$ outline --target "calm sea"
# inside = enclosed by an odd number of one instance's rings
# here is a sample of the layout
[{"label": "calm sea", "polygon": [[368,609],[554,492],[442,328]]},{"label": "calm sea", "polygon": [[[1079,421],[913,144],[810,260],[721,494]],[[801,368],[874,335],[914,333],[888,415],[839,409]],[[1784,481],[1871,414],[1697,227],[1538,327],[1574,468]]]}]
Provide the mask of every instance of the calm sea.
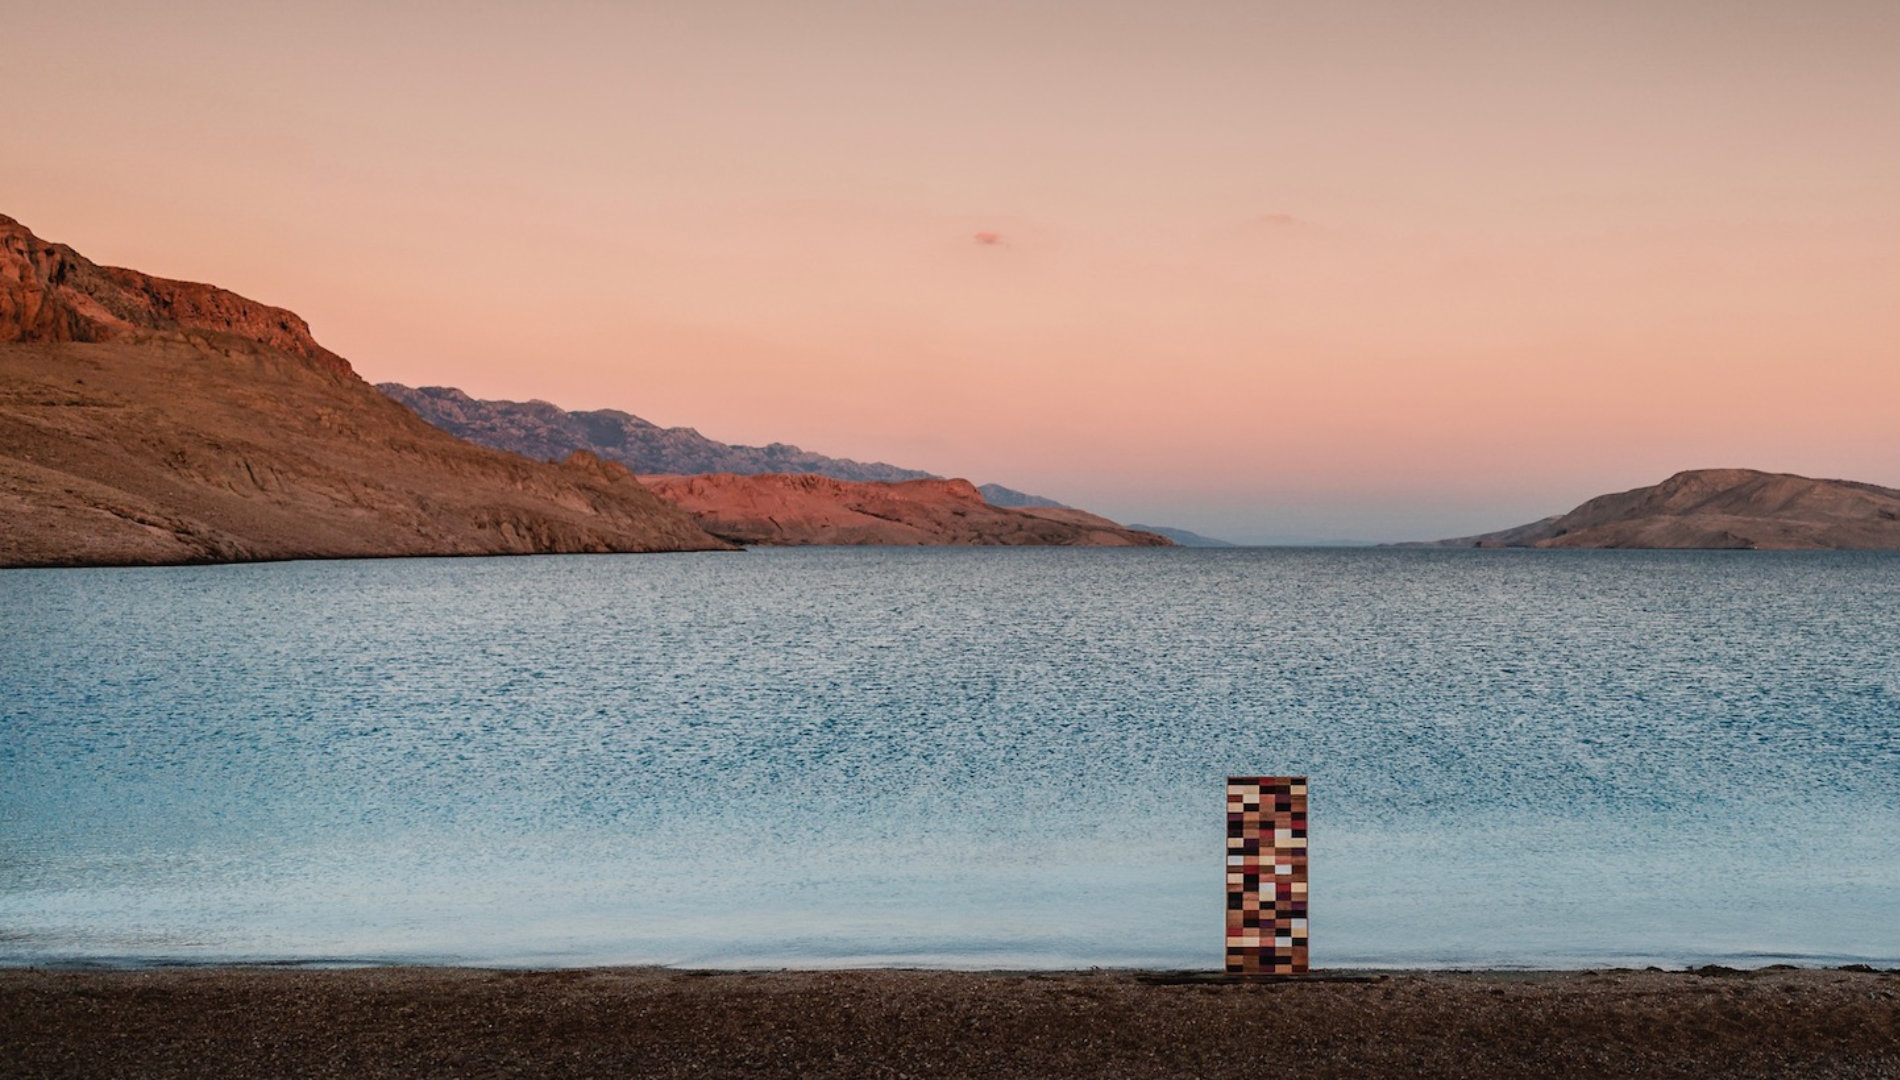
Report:
[{"label": "calm sea", "polygon": [[403,961],[507,965],[671,964],[697,966],[1218,967],[1221,957],[1225,775],[1300,772],[1312,777],[1312,957],[1317,966],[1900,964],[1900,556],[1835,554],[1405,551],[803,549],[732,554],[319,562],[224,567],[0,572],[0,962]]}]

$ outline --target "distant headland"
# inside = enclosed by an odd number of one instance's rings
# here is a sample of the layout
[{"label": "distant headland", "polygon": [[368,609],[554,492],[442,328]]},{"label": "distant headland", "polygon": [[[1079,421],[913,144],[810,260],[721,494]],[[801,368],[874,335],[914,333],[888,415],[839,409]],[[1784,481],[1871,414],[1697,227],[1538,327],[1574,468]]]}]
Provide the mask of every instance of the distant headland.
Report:
[{"label": "distant headland", "polygon": [[924,545],[1146,547],[1171,546],[1172,541],[1155,533],[1131,529],[1085,511],[1061,507],[1006,508],[989,504],[975,486],[964,480],[919,479],[895,483],[845,481],[818,475],[728,475],[644,476],[640,478],[652,491],[688,512],[701,527],[716,536],[746,545],[792,546],[815,545]]},{"label": "distant headland", "polygon": [[1510,529],[1434,542],[1399,545],[1417,547],[1828,550],[1900,550],[1900,491],[1865,483],[1738,469],[1708,469],[1679,472],[1658,484],[1596,497],[1566,513]]},{"label": "distant headland", "polygon": [[481,400],[452,387],[413,387],[383,382],[377,388],[445,431],[478,444],[539,459],[558,460],[580,451],[631,468],[654,492],[682,507],[712,534],[747,545],[1165,546],[1181,541],[1166,530],[1123,525],[1050,499],[992,483],[979,484],[895,465],[831,457],[784,443],[750,446],[722,443],[688,427],[662,427],[620,409],[569,411],[544,401]]}]

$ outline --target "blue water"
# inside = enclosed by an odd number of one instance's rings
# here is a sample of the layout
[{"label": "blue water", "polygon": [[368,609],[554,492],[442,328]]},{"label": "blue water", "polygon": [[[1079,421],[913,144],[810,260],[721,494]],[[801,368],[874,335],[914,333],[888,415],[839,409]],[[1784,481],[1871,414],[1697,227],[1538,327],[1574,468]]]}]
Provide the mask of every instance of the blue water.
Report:
[{"label": "blue water", "polygon": [[732,554],[335,562],[221,567],[0,572],[0,963],[279,960],[565,965],[647,962],[699,966],[1219,966],[1222,931],[1223,777],[1299,772],[1312,776],[1312,957],[1317,966],[1900,963],[1900,556],[1840,554],[1561,552],[803,549]]}]

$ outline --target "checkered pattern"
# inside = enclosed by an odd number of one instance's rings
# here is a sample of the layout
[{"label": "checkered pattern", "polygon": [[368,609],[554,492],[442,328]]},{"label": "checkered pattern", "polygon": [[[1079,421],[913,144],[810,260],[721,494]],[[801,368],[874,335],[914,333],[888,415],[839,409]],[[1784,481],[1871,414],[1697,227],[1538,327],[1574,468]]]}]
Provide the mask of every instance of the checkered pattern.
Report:
[{"label": "checkered pattern", "polygon": [[1227,850],[1226,971],[1233,974],[1296,974],[1308,971],[1307,786],[1306,777],[1237,777],[1227,780]]}]

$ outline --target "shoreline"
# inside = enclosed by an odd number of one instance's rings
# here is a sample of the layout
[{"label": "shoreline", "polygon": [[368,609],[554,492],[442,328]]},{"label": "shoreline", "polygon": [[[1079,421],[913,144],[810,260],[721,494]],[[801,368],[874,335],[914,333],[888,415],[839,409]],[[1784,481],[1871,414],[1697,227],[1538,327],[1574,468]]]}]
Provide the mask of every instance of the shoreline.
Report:
[{"label": "shoreline", "polygon": [[659,968],[514,969],[386,967],[350,968],[213,966],[130,969],[0,968],[0,1074],[30,1076],[744,1075],[749,1076],[1125,1076],[1298,1074],[1308,1076],[1876,1076],[1900,1074],[1900,971],[1794,968],[1662,970],[1321,970],[1309,977],[1225,982],[1213,972],[1135,970],[969,972],[915,969],[692,971]]},{"label": "shoreline", "polygon": [[1744,976],[1790,972],[1863,974],[1900,976],[1900,962],[1813,964],[1780,961],[1745,967],[1716,963],[1677,965],[1549,967],[1506,965],[1316,967],[1299,975],[1235,975],[1218,968],[1176,968],[1112,965],[1057,967],[964,967],[877,963],[829,966],[766,965],[725,967],[643,963],[610,963],[563,965],[337,958],[229,960],[215,959],[106,957],[50,960],[0,959],[0,979],[23,972],[122,974],[173,972],[473,972],[499,975],[638,972],[699,977],[897,973],[928,975],[1040,978],[1045,977],[1127,976],[1139,979],[1238,983],[1270,979],[1293,983],[1410,976],[1551,977],[1624,974],[1691,975],[1701,977]]}]

